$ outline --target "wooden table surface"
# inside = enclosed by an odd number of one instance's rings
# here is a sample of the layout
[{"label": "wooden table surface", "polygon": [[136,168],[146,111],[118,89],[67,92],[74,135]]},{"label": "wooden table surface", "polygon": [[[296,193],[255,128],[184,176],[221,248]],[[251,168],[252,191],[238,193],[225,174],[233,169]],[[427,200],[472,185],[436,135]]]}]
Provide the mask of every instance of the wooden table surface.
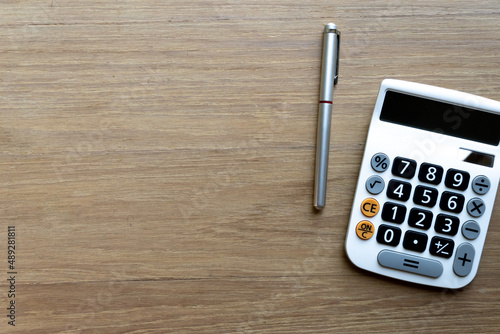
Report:
[{"label": "wooden table surface", "polygon": [[[378,88],[383,78],[397,78],[446,87],[500,100],[500,7],[497,0],[475,1],[340,0],[264,1],[56,0],[6,1],[0,5],[0,222],[0,333],[382,333],[395,332],[457,333],[500,332],[500,268],[500,201],[498,197],[478,274],[470,285],[457,291],[428,288],[385,278],[356,269],[345,256],[344,240],[365,139]],[[326,209],[318,214],[312,208],[313,177],[322,34],[323,25],[334,21],[342,31],[340,80],[335,93]],[[8,324],[10,279],[7,252],[8,226],[16,226],[15,328]]]}]

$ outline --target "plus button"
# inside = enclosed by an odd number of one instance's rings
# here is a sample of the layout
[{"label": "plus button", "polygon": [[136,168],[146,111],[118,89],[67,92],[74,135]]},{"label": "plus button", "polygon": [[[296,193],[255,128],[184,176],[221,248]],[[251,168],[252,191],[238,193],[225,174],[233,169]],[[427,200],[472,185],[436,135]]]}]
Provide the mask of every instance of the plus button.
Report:
[{"label": "plus button", "polygon": [[465,252],[463,257],[459,257],[458,260],[462,261],[462,266],[465,266],[466,261],[467,262],[471,262],[471,260],[469,259],[467,259],[467,252],[466,254]]}]

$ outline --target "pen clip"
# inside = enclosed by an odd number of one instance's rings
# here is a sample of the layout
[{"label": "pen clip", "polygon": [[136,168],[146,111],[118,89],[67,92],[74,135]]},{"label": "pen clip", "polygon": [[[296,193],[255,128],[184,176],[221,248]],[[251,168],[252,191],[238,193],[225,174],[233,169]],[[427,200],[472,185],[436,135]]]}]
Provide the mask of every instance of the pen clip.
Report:
[{"label": "pen clip", "polygon": [[339,74],[339,70],[340,48],[340,32],[337,28],[335,32],[336,36],[336,62],[335,67],[336,65],[334,80],[334,84],[335,86],[338,82]]}]

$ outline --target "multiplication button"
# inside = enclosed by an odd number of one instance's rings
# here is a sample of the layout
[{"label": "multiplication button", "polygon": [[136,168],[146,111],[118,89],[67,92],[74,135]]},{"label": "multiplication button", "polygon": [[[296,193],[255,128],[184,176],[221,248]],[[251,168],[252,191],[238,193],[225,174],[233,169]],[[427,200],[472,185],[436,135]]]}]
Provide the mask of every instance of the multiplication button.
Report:
[{"label": "multiplication button", "polygon": [[486,206],[484,202],[484,201],[479,198],[473,198],[468,202],[467,206],[467,210],[468,212],[471,216],[476,218],[482,216],[486,210]]},{"label": "multiplication button", "polygon": [[385,183],[383,179],[379,176],[375,175],[367,179],[366,183],[366,187],[367,191],[374,195],[376,195],[381,193],[385,187]]}]

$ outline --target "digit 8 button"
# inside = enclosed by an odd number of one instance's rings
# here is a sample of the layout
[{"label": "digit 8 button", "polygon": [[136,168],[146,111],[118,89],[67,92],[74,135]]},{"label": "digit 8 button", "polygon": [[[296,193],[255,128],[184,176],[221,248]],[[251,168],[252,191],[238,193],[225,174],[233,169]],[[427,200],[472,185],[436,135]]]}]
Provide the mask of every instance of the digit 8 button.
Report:
[{"label": "digit 8 button", "polygon": [[378,213],[380,208],[379,204],[375,199],[371,198],[367,198],[362,202],[361,206],[361,210],[363,214],[367,217],[373,217]]}]

